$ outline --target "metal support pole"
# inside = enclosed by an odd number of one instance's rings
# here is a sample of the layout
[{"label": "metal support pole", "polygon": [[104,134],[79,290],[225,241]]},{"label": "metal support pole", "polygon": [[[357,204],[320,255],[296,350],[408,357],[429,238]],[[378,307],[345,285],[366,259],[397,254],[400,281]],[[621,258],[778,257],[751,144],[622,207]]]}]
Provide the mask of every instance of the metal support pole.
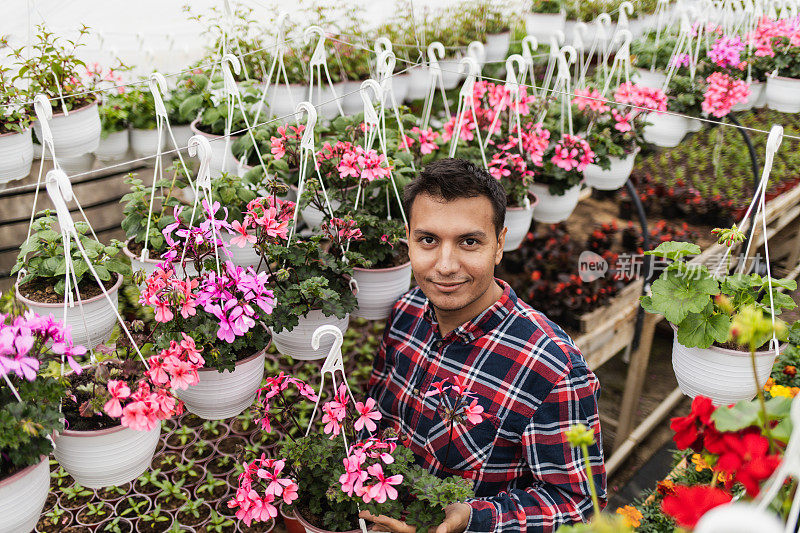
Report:
[{"label": "metal support pole", "polygon": [[[753,179],[754,195],[758,188],[760,179],[760,172],[758,159],[756,151],[748,133],[741,125],[741,123],[737,120],[733,114],[729,114],[726,118],[740,133],[748,149],[751,161],[751,167],[753,174]],[[746,250],[750,240],[752,239],[756,226],[755,222],[756,210],[751,211],[750,227],[743,245],[742,249]],[[747,257],[742,259],[746,261]]]},{"label": "metal support pole", "polygon": [[[641,226],[643,239],[643,250],[649,250],[650,244],[646,214],[637,190],[630,178],[626,182],[627,190],[636,208],[638,218]],[[634,352],[638,349],[641,337],[644,317],[644,310],[640,305],[637,312],[635,329],[630,351]],[[649,288],[653,273],[651,267],[651,256],[644,255],[642,266],[645,278],[642,287],[642,295],[645,295]]]}]

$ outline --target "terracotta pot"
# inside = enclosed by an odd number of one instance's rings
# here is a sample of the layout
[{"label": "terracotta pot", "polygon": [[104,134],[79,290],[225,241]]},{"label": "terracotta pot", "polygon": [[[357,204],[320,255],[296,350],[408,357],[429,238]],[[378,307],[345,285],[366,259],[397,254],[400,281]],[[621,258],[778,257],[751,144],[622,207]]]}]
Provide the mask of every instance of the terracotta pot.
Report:
[{"label": "terracotta pot", "polygon": [[409,261],[401,265],[389,268],[371,269],[355,267],[353,277],[357,284],[358,289],[356,295],[358,306],[353,312],[353,316],[373,320],[382,320],[388,317],[394,304],[403,294],[409,290],[411,283],[411,263]]},{"label": "terracotta pot", "polygon": [[[679,385],[684,394],[693,398],[699,395],[710,397],[715,405],[727,405],[743,400],[749,400],[755,397],[756,392],[750,353],[713,346],[706,349],[685,347],[677,339],[677,328],[671,324],[674,331],[672,355],[673,369]],[[756,368],[758,375],[758,387],[763,388],[770,375],[776,356],[773,350],[756,351]],[[783,351],[787,345],[783,344],[778,350]]]},{"label": "terracotta pot", "polygon": [[[98,104],[96,101],[83,107],[70,111],[68,115],[61,113],[54,113],[49,122],[50,129],[52,133],[56,158],[67,157],[73,157],[96,151],[99,144],[101,132],[101,125],[98,108]],[[43,139],[41,125],[38,120],[34,120],[33,127],[38,139]]]},{"label": "terracotta pot", "polygon": [[29,176],[33,158],[33,147],[31,129],[29,128],[20,133],[8,133],[0,135],[0,187],[11,181],[25,178]]},{"label": "terracotta pot", "polygon": [[47,457],[42,457],[41,461],[22,470],[13,475],[0,480],[0,533],[26,533],[32,531],[38,520],[44,506],[49,490],[50,478],[49,461]]},{"label": "terracotta pot", "polygon": [[160,436],[161,427],[159,423],[152,431],[137,431],[121,425],[106,429],[91,431],[78,431],[66,429],[55,437],[54,457],[68,473],[80,484],[89,488],[96,488],[127,483],[134,480],[149,468]]},{"label": "terracotta pot", "polygon": [[[67,307],[66,324],[70,325],[74,345],[82,345],[88,348],[93,348],[108,339],[117,321],[116,316],[104,294],[100,294],[94,297],[73,303]],[[44,303],[31,300],[21,294],[18,285],[15,286],[17,300],[24,304],[36,313],[45,316],[52,314],[59,320],[63,319],[63,303]],[[108,291],[114,306],[118,308],[118,292],[123,280],[123,276],[119,275],[117,281]]]},{"label": "terracotta pot", "polygon": [[294,510],[281,503],[280,508],[279,508],[281,517],[288,533],[305,533],[305,529],[302,524],[295,515]]},{"label": "terracotta pot", "polygon": [[184,390],[175,390],[175,395],[185,402],[187,410],[207,420],[220,420],[239,415],[252,404],[264,374],[264,363],[265,353],[269,344],[264,349],[243,360],[236,362],[234,371],[219,372],[212,368],[202,368],[198,370],[199,378],[199,383]]}]

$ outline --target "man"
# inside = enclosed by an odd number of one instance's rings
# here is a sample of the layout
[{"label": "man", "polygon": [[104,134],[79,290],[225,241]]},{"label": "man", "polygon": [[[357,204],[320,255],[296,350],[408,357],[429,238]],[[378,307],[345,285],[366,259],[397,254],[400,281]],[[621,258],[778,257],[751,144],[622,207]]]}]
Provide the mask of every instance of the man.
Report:
[{"label": "man", "polygon": [[[577,422],[595,430],[596,444],[589,449],[593,474],[601,499],[605,500],[605,478],[597,403],[600,385],[571,339],[556,325],[517,297],[507,283],[494,277],[494,267],[501,261],[506,231],[504,227],[506,196],[500,183],[483,170],[463,159],[443,159],[430,164],[405,190],[409,254],[417,285],[394,305],[375,361],[368,394],[377,401],[384,427],[394,427],[402,443],[413,449],[417,462],[439,476],[457,475],[474,480],[476,499],[450,505],[436,533],[460,533],[464,531],[555,531],[561,525],[586,520],[593,507],[581,452],[570,447],[563,433]],[[460,422],[451,429],[439,404],[444,393],[451,404],[458,398],[457,386],[439,394],[436,386],[457,381],[472,393],[483,410],[480,423]],[[414,530],[404,522],[364,512],[360,515],[374,522],[376,530],[410,533]]]}]

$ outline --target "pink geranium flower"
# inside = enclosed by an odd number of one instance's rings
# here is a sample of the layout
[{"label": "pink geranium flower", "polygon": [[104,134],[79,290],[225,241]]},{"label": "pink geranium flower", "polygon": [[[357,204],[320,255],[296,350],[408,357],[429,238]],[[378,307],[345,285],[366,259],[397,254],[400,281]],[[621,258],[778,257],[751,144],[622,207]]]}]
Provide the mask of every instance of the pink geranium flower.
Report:
[{"label": "pink geranium flower", "polygon": [[120,401],[121,400],[129,397],[131,392],[129,387],[124,381],[116,380],[109,380],[107,384],[107,388],[111,397],[104,406],[104,411],[110,416],[115,418],[122,416],[122,407]]},{"label": "pink geranium flower", "polygon": [[382,416],[375,408],[377,404],[373,398],[368,398],[365,403],[360,402],[356,402],[355,405],[356,410],[359,415],[354,424],[354,428],[358,431],[361,431],[365,426],[368,432],[373,432],[378,428],[374,421],[380,420]]},{"label": "pink geranium flower", "polygon": [[483,418],[483,414],[484,408],[478,404],[476,399],[473,399],[470,405],[464,407],[464,413],[470,423],[474,424],[478,424],[482,422]]},{"label": "pink geranium flower", "polygon": [[377,482],[369,487],[367,495],[363,496],[364,501],[368,503],[367,496],[379,503],[384,503],[387,499],[396,500],[398,495],[397,490],[392,486],[402,484],[403,476],[399,474],[386,478],[380,463],[376,463],[368,467],[367,471],[372,476],[377,479]]}]

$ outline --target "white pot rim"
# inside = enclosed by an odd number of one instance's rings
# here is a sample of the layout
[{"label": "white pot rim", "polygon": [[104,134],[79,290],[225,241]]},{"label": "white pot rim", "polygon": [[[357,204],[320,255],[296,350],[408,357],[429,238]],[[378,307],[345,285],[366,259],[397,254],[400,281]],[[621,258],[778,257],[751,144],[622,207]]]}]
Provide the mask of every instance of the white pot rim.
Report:
[{"label": "white pot rim", "polygon": [[371,268],[357,267],[353,267],[354,271],[371,272],[390,272],[400,270],[405,268],[411,264],[410,260],[398,266],[382,268]]},{"label": "white pot rim", "polygon": [[[29,304],[33,304],[37,306],[56,309],[57,308],[63,308],[64,304],[63,302],[57,303],[48,303],[31,300],[20,293],[18,282],[15,282],[15,288],[16,296],[18,300],[24,303],[30,308]],[[106,291],[110,293],[119,289],[123,280],[123,275],[117,274],[118,278],[116,283],[110,288]],[[85,300],[81,298],[80,302],[84,304],[92,303],[104,297],[103,293]]]},{"label": "white pot rim", "polygon": [[507,207],[506,210],[518,211],[522,211],[534,208],[539,202],[539,197],[535,194],[529,191],[529,197],[532,197],[533,199],[530,204],[530,208],[526,208],[522,206],[515,206]]},{"label": "white pot rim", "polygon": [[[203,136],[210,140],[222,139],[226,136],[221,135],[210,134],[199,130],[198,126],[200,119],[199,117],[193,121],[188,125],[194,134]],[[237,139],[240,136],[231,134],[230,137],[233,140]]]},{"label": "white pot rim", "polygon": [[[295,509],[293,509],[293,514],[296,519],[308,530],[312,531],[315,533],[332,533],[327,530],[319,528],[310,523],[302,517],[302,515]],[[355,529],[357,530],[352,530],[340,533],[358,533],[361,529]]]},{"label": "white pot rim", "polygon": [[26,476],[33,470],[40,466],[42,462],[48,460],[48,456],[41,455],[41,460],[37,463],[30,465],[10,476],[0,479],[0,488],[11,484],[17,481]]},{"label": "white pot rim", "polygon": [[[132,237],[125,241],[125,245],[123,251],[128,258],[142,262],[140,256],[133,255],[133,252],[129,250],[128,245],[132,240]],[[146,263],[158,264],[163,261],[151,258],[146,259],[148,260],[142,261]]]},{"label": "white pot rim", "polygon": [[777,76],[769,76],[766,80],[772,79],[788,81],[793,81],[800,82],[800,78],[796,78],[784,76],[780,76],[776,75]]},{"label": "white pot rim", "polygon": [[0,134],[0,138],[8,137],[16,135],[23,135],[30,131],[32,127],[28,126],[30,127],[26,128],[19,132],[9,132],[2,134]]},{"label": "white pot rim", "polygon": [[[244,359],[235,362],[235,366],[237,366],[250,362],[259,357],[263,354],[265,354],[272,342],[272,339],[270,339],[265,347],[258,351],[252,355]],[[198,369],[198,373],[205,372],[212,372],[220,373],[216,368],[206,367]]]},{"label": "white pot rim", "polygon": [[127,428],[127,426],[123,426],[120,421],[119,425],[99,430],[76,430],[66,429],[58,433],[63,436],[74,437],[94,437],[116,433]]},{"label": "white pot rim", "polygon": [[[94,100],[93,102],[76,109],[68,111],[70,115],[84,111],[99,105],[99,100]],[[52,119],[50,120],[60,117],[68,116],[62,111],[58,113],[53,113]],[[34,118],[33,121],[38,121],[38,118]]]},{"label": "white pot rim", "polygon": [[[730,349],[713,345],[705,349],[731,356],[744,357],[749,357],[751,352]],[[755,352],[755,357],[762,357],[774,354],[774,351],[770,349]],[[779,345],[779,352],[783,352],[787,345],[787,343],[783,343]],[[677,326],[671,323],[669,323],[676,335],[677,333]],[[689,349],[703,349],[695,347]]]}]

